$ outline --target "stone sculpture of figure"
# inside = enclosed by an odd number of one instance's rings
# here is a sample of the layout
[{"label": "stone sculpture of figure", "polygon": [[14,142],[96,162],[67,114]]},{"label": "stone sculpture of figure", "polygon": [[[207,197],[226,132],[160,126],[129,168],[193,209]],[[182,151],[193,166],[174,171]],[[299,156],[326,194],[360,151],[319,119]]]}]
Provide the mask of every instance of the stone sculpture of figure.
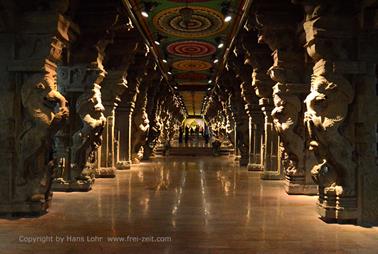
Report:
[{"label": "stone sculpture of figure", "polygon": [[86,166],[88,158],[93,158],[93,154],[97,148],[101,145],[102,138],[102,134],[106,121],[103,113],[105,109],[102,104],[100,86],[96,84],[89,84],[92,82],[86,82],[89,86],[77,100],[76,105],[76,111],[80,118],[83,124],[82,128],[73,135],[73,143],[71,153],[71,160],[72,176],[78,180],[88,180],[90,177],[82,175],[82,172]]},{"label": "stone sculpture of figure", "polygon": [[132,143],[132,157],[133,163],[138,163],[141,158],[139,152],[142,147],[145,143],[147,138],[147,134],[150,126],[148,116],[144,108],[138,113],[140,114],[135,115],[133,119],[133,123],[134,125],[132,135],[133,138]]},{"label": "stone sculpture of figure", "polygon": [[[22,105],[24,109],[24,127],[20,136],[20,149],[19,166],[17,180],[18,186],[23,186],[27,189],[24,194],[31,201],[40,201],[48,199],[49,192],[51,184],[52,171],[54,164],[52,157],[52,147],[51,140],[62,124],[64,120],[68,118],[68,114],[67,101],[58,91],[54,90],[55,84],[53,77],[47,74],[35,74],[27,80],[21,89],[21,95]],[[58,104],[59,108],[56,114],[54,109]]]},{"label": "stone sculpture of figure", "polygon": [[305,147],[305,142],[303,138],[295,132],[295,128],[298,122],[299,114],[301,111],[301,102],[297,96],[287,91],[287,86],[278,82],[273,88],[273,100],[275,107],[272,112],[273,122],[276,130],[280,135],[283,145],[285,151],[289,160],[287,163],[286,173],[290,175],[303,174],[304,166],[304,157],[303,155]]},{"label": "stone sculpture of figure", "polygon": [[339,74],[333,73],[328,63],[324,60],[319,60],[314,67],[314,74],[312,78],[311,88],[311,92],[306,99],[307,111],[305,115],[305,122],[310,135],[310,146],[322,161],[311,170],[315,181],[326,191],[334,191],[338,195],[355,195],[355,169],[356,165],[352,158],[353,148],[351,144],[341,132],[348,114],[349,104],[351,104],[354,98],[354,91],[349,81]]}]

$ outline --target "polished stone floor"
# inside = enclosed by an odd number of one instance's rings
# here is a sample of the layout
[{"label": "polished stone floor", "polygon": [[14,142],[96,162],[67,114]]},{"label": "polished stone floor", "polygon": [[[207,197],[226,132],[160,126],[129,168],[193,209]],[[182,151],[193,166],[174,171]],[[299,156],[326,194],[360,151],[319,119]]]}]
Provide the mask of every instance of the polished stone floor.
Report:
[{"label": "polished stone floor", "polygon": [[38,218],[0,219],[0,254],[37,253],[69,254],[76,253],[157,253],[219,254],[260,253],[378,253],[378,228],[366,228],[350,225],[326,224],[318,218],[314,207],[315,197],[297,196],[288,196],[284,191],[282,181],[261,181],[257,174],[238,168],[232,159],[207,157],[171,157],[139,165],[128,171],[118,171],[116,179],[97,179],[93,190],[88,193],[54,193],[53,205],[49,213]]}]

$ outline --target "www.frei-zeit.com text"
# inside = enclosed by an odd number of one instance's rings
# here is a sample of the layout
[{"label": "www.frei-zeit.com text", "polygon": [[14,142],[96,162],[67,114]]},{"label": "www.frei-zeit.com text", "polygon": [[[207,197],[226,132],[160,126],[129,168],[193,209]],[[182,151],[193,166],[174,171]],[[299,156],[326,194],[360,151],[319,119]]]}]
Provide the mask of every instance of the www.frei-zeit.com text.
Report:
[{"label": "www.frei-zeit.com text", "polygon": [[120,243],[163,243],[172,242],[172,238],[168,236],[129,236],[131,235],[123,236],[73,236],[69,235],[57,236],[58,235],[53,236],[49,235],[43,236],[28,236],[20,235],[17,240],[21,243],[33,244],[40,243],[44,244],[47,243],[93,243],[97,242]]}]

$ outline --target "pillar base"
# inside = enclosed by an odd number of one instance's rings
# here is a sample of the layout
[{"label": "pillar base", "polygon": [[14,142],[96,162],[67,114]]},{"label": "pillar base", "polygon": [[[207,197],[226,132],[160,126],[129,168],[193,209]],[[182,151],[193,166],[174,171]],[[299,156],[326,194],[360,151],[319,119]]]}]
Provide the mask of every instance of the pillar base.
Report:
[{"label": "pillar base", "polygon": [[322,194],[321,189],[319,197],[317,204],[317,211],[323,221],[331,223],[342,223],[340,224],[347,223],[356,224],[358,219],[357,201],[356,197],[351,196],[347,197],[337,196],[335,192],[331,191]]},{"label": "pillar base", "polygon": [[0,215],[3,216],[23,216],[27,215],[34,216],[39,216],[44,214],[47,213],[49,207],[51,207],[52,193],[51,193],[49,197],[46,199],[41,200],[37,201],[15,202],[13,203],[0,203]]},{"label": "pillar base", "polygon": [[131,168],[131,161],[118,161],[116,164],[116,169],[119,170],[126,170]]},{"label": "pillar base", "polygon": [[259,164],[249,163],[247,166],[248,171],[262,171],[262,165]]},{"label": "pillar base", "polygon": [[305,177],[303,176],[286,176],[285,179],[285,183],[284,187],[287,194],[292,195],[318,195],[318,185],[314,184],[309,184],[305,182]]},{"label": "pillar base", "polygon": [[95,180],[94,178],[90,178],[85,180],[80,180],[64,181],[66,180],[59,178],[61,179],[54,179],[53,183],[52,184],[52,191],[57,192],[87,192],[91,190]]},{"label": "pillar base", "polygon": [[276,171],[263,171],[261,174],[260,178],[263,180],[282,180],[282,176]]},{"label": "pillar base", "polygon": [[114,178],[116,175],[116,169],[112,167],[102,167],[95,170],[95,177],[98,178]]}]

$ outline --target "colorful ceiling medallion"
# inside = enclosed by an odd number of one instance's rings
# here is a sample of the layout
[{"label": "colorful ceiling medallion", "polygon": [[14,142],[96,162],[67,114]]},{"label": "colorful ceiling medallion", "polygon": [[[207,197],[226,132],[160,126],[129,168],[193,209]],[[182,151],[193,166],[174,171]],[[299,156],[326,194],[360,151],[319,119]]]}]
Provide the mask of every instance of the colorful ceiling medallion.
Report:
[{"label": "colorful ceiling medallion", "polygon": [[200,60],[193,60],[189,59],[191,60],[182,60],[175,62],[172,64],[173,68],[180,70],[187,71],[201,71],[210,69],[212,66],[212,64],[208,62]]},{"label": "colorful ceiling medallion", "polygon": [[217,34],[223,31],[226,27],[223,14],[213,9],[204,7],[194,6],[190,6],[191,9],[193,9],[193,13],[189,22],[184,22],[183,18],[179,12],[182,7],[172,8],[164,10],[156,14],[153,18],[153,22],[155,27],[160,31],[167,34],[174,36],[185,38],[198,38],[210,36]]},{"label": "colorful ceiling medallion", "polygon": [[168,53],[183,57],[202,57],[214,54],[216,51],[216,47],[211,44],[206,42],[196,41],[184,41],[182,42],[177,42],[170,44],[167,48]]},{"label": "colorful ceiling medallion", "polygon": [[208,78],[208,76],[206,74],[202,73],[186,72],[188,73],[180,73],[176,75],[176,79],[191,80],[203,80]]}]

